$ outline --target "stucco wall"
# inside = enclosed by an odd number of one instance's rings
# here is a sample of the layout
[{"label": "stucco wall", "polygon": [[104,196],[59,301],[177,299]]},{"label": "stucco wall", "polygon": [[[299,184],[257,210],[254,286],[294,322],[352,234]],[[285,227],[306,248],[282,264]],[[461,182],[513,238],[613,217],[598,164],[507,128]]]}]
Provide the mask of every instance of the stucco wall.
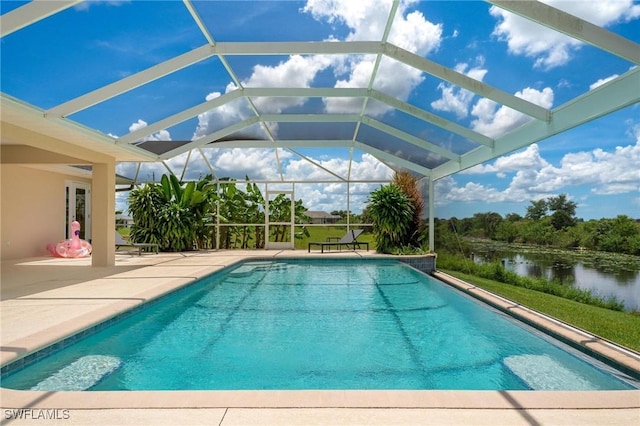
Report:
[{"label": "stucco wall", "polygon": [[17,165],[8,165],[4,164],[0,167],[1,171],[0,192],[1,196],[0,213],[1,227],[0,232],[2,260],[42,256],[48,255],[46,248],[47,243],[55,243],[65,238],[65,180],[81,182],[90,182],[85,179]]}]

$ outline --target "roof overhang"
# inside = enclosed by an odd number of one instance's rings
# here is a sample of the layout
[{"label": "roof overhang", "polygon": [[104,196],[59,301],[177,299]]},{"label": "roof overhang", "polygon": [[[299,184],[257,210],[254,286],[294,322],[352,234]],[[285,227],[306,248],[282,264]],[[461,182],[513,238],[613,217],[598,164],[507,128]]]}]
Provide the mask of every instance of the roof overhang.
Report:
[{"label": "roof overhang", "polygon": [[[108,157],[113,158],[116,162],[125,161],[157,161],[158,157],[150,152],[132,145],[125,145],[117,144],[115,138],[103,134],[95,130],[83,126],[71,120],[49,116],[43,111],[4,94],[0,94],[0,114],[2,133],[0,145],[20,146],[24,145],[46,151],[54,152],[73,159],[76,164],[89,164],[100,161]],[[59,163],[58,159],[51,157],[52,163]],[[3,154],[2,160],[4,163],[6,158]]]}]

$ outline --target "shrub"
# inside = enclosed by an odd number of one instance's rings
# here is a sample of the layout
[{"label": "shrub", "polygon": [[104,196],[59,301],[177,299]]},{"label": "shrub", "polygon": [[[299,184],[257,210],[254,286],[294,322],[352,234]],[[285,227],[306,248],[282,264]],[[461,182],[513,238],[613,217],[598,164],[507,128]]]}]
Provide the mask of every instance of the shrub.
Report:
[{"label": "shrub", "polygon": [[384,253],[392,253],[393,250],[407,244],[408,237],[413,219],[414,208],[410,199],[399,187],[394,184],[382,186],[371,193],[368,208],[368,212],[373,222],[373,230],[377,251]]}]

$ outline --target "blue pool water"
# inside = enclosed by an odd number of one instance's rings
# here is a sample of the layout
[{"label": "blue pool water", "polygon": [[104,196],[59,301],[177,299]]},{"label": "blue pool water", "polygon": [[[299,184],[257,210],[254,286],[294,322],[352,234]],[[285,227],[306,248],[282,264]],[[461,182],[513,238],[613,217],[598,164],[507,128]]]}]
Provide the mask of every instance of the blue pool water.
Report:
[{"label": "blue pool water", "polygon": [[554,390],[633,389],[632,380],[601,365],[594,365],[584,357],[501,314],[461,294],[438,281],[396,261],[297,260],[281,261],[247,262],[213,275],[174,293],[24,368],[4,375],[1,385],[6,388],[48,390],[161,390],[261,389],[489,389],[493,390],[548,389]]}]

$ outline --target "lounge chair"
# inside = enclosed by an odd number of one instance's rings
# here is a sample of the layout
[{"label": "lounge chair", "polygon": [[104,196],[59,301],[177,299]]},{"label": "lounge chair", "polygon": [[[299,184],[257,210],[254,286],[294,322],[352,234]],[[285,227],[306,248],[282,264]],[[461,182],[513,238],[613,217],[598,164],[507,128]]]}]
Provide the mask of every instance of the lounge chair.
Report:
[{"label": "lounge chair", "polygon": [[308,252],[310,252],[312,246],[319,246],[323,254],[325,247],[331,248],[333,246],[340,250],[342,246],[352,246],[355,252],[356,248],[360,249],[362,245],[365,245],[368,252],[369,246],[368,242],[361,242],[357,241],[358,236],[364,231],[361,229],[355,229],[347,232],[342,238],[332,237],[327,238],[327,241],[323,242],[308,242]]},{"label": "lounge chair", "polygon": [[133,247],[138,249],[138,254],[140,257],[142,250],[148,248],[153,250],[157,255],[159,251],[159,245],[154,243],[135,243],[127,241],[117,232],[115,234],[115,245],[117,250],[119,247],[124,246]]}]

